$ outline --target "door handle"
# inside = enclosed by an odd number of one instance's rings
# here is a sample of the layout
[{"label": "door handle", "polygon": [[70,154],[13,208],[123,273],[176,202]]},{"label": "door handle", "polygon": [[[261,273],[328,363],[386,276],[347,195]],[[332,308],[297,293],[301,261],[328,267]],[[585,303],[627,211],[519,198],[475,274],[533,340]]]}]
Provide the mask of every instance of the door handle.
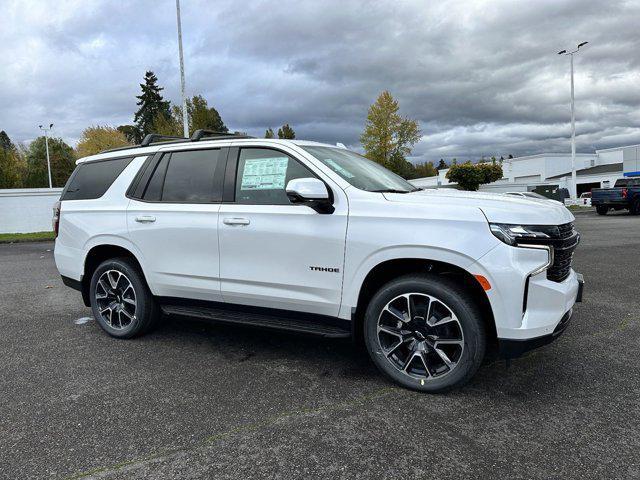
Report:
[{"label": "door handle", "polygon": [[143,215],[135,218],[135,221],[139,223],[152,223],[156,221],[156,219],[154,216],[148,215]]},{"label": "door handle", "polygon": [[235,217],[237,218],[224,218],[222,222],[226,225],[237,225],[246,226],[250,224],[250,220],[246,218],[239,218]]}]

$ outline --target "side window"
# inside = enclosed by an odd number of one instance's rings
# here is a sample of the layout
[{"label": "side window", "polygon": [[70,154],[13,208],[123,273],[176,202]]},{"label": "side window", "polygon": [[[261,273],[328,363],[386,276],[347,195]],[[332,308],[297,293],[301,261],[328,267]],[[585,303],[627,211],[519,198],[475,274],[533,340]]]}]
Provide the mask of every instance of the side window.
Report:
[{"label": "side window", "polygon": [[220,161],[220,149],[211,149],[209,150],[197,150],[174,152],[163,156],[156,166],[144,191],[143,199],[149,201],[158,201],[170,203],[208,203],[221,201],[222,195],[223,170],[224,162]]},{"label": "side window", "polygon": [[156,166],[152,173],[148,184],[142,197],[144,200],[151,201],[161,201],[162,195],[162,188],[164,183],[166,170],[170,155],[167,154],[163,156]]},{"label": "side window", "polygon": [[286,194],[285,189],[288,182],[293,179],[299,178],[316,177],[312,172],[296,160],[281,152],[275,150],[259,148],[242,148],[240,152],[237,169],[235,199],[236,203],[247,204],[258,204],[287,205],[291,204]]},{"label": "side window", "polygon": [[129,164],[133,159],[133,157],[127,157],[110,160],[102,160],[82,163],[76,167],[76,169],[70,178],[61,197],[61,200],[79,200],[96,199],[102,197],[116,179]]}]

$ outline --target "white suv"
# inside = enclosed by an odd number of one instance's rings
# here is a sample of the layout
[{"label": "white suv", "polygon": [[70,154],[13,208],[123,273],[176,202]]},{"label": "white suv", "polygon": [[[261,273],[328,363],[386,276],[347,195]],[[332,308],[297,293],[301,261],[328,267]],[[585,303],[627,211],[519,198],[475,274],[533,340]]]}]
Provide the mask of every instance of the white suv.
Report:
[{"label": "white suv", "polygon": [[503,196],[443,190],[421,191],[381,166],[345,149],[314,142],[254,138],[197,131],[191,139],[170,140],[151,134],[138,146],[106,152],[79,160],[54,212],[56,264],[65,284],[79,290],[102,328],[113,337],[130,338],[148,331],[163,313],[337,337],[363,338],[373,361],[382,372],[401,385],[421,391],[440,391],[461,385],[475,374],[488,349],[496,349],[504,357],[513,357],[552,340],[565,330],[575,302],[581,299],[583,279],[571,269],[572,254],[579,241],[570,211],[558,204]]}]

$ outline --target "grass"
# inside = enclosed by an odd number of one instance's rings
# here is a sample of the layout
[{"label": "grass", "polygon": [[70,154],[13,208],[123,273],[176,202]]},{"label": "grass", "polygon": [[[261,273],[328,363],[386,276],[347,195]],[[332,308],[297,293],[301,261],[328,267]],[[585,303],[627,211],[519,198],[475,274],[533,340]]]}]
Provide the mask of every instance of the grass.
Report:
[{"label": "grass", "polygon": [[54,240],[55,236],[54,232],[36,232],[34,233],[10,233],[0,234],[0,244],[5,243],[15,243],[26,242],[45,241]]},{"label": "grass", "polygon": [[570,205],[565,208],[567,208],[571,211],[588,211],[594,208],[590,206],[578,205]]}]

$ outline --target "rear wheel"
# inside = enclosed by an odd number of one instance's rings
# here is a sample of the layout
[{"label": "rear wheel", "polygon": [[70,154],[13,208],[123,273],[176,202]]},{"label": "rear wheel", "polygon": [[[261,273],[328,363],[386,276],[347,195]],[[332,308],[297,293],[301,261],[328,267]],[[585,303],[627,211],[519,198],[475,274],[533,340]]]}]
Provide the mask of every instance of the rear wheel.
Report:
[{"label": "rear wheel", "polygon": [[639,215],[640,213],[640,197],[634,199],[630,209],[630,214],[635,215]]},{"label": "rear wheel", "polygon": [[365,313],[365,342],[372,360],[385,375],[402,386],[423,392],[442,392],[462,385],[474,375],[483,360],[486,346],[486,338],[484,324],[478,308],[468,294],[453,282],[445,278],[429,275],[409,275],[389,282],[374,295]]},{"label": "rear wheel", "polygon": [[606,215],[609,209],[608,207],[604,206],[596,206],[596,211],[598,215]]},{"label": "rear wheel", "polygon": [[91,305],[94,316],[103,330],[113,337],[122,338],[131,338],[145,333],[153,327],[157,321],[159,314],[158,308],[154,299],[145,282],[142,274],[133,261],[126,258],[116,258],[103,261],[94,272],[91,279],[90,290]]}]

